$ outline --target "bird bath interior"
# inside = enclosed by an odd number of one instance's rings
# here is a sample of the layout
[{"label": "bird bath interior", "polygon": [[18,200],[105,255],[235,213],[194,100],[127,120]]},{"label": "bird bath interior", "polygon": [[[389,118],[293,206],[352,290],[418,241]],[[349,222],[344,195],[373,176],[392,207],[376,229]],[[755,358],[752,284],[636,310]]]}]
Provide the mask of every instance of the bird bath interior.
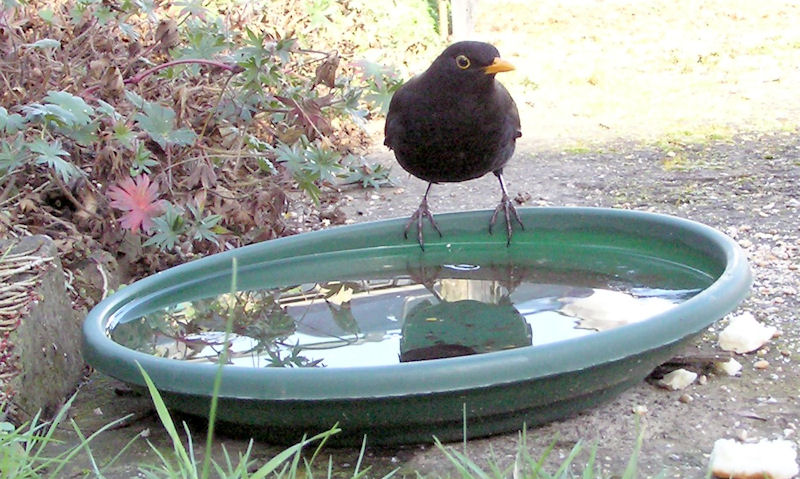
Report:
[{"label": "bird bath interior", "polygon": [[[360,442],[365,433],[371,444],[429,442],[434,434],[442,440],[460,439],[465,428],[470,438],[514,430],[567,416],[611,398],[642,379],[704,329],[735,307],[750,289],[750,271],[740,249],[731,239],[706,226],[679,218],[640,212],[587,208],[519,209],[526,230],[516,233],[508,248],[505,236],[486,233],[487,211],[436,215],[444,238],[430,235],[424,252],[414,240],[403,240],[403,219],[340,227],[262,243],[215,255],[159,273],[124,288],[93,309],[84,324],[85,357],[96,369],[140,388],[144,383],[136,362],[148,372],[171,409],[196,416],[207,415],[216,365],[222,349],[226,319],[232,318],[231,357],[223,372],[218,419],[223,430],[286,443],[340,424],[340,443]],[[237,261],[236,294],[231,294],[233,257]]]}]

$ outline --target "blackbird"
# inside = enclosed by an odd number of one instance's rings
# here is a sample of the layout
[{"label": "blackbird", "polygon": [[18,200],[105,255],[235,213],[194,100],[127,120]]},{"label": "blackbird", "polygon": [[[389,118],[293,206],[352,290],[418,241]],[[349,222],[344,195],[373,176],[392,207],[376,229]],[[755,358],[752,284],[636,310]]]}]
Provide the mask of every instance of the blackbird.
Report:
[{"label": "blackbird", "polygon": [[514,101],[504,86],[494,79],[497,73],[513,70],[513,65],[502,59],[494,46],[483,42],[463,41],[448,46],[425,72],[411,79],[398,89],[391,100],[385,126],[385,145],[392,149],[399,164],[411,174],[429,183],[419,206],[405,226],[404,234],[407,239],[410,226],[416,222],[418,243],[424,251],[423,219],[427,218],[441,238],[441,233],[428,207],[427,198],[433,183],[460,182],[478,178],[492,171],[498,178],[502,194],[501,201],[490,218],[489,229],[490,235],[501,210],[506,221],[507,241],[509,246],[513,234],[512,219],[524,227],[508,195],[502,174],[504,168],[514,152],[516,139],[521,136],[519,114]]}]

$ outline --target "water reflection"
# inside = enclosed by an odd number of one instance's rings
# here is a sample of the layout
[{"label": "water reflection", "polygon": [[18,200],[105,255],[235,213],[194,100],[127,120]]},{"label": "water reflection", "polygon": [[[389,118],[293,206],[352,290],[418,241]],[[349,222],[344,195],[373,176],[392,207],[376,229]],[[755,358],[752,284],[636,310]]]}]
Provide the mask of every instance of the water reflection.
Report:
[{"label": "water reflection", "polygon": [[110,333],[113,340],[129,348],[162,357],[188,361],[217,361],[223,350],[225,322],[231,317],[233,326],[229,347],[231,364],[254,367],[359,367],[469,355],[549,343],[620,326],[651,317],[694,295],[700,288],[682,290],[645,288],[640,285],[621,283],[617,278],[585,273],[547,271],[513,266],[497,267],[459,264],[414,269],[386,278],[301,284],[281,288],[250,290],[179,303],[129,321],[115,323]]}]

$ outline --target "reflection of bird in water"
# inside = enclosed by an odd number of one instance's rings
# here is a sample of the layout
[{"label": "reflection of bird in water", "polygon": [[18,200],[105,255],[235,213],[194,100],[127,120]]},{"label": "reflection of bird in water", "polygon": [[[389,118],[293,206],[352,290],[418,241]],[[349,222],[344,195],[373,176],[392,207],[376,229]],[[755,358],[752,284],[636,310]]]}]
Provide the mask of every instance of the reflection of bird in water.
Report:
[{"label": "reflection of bird in water", "polygon": [[411,174],[429,183],[419,206],[405,227],[406,237],[410,226],[416,222],[418,243],[424,248],[423,221],[426,217],[438,234],[442,235],[428,207],[427,198],[433,183],[446,182],[460,182],[478,178],[492,171],[500,182],[502,197],[490,220],[489,229],[490,233],[500,212],[504,215],[508,244],[513,233],[512,220],[522,224],[507,193],[502,174],[505,166],[514,152],[516,139],[521,136],[518,110],[512,98],[504,86],[495,80],[495,74],[515,69],[512,65],[502,59],[494,46],[479,42],[459,42],[448,47],[424,73],[410,80],[395,93],[391,101],[385,125],[385,145],[392,149],[399,164]]},{"label": "reflection of bird in water", "polygon": [[400,362],[408,362],[456,357],[471,355],[478,353],[474,348],[458,344],[435,344],[430,346],[411,349],[401,352],[400,357]]},{"label": "reflection of bird in water", "polygon": [[500,299],[496,305],[470,299],[432,303],[428,301],[417,304],[404,319],[400,344],[400,361],[404,362],[453,357],[516,348],[530,345],[532,340],[531,328],[507,296]]}]

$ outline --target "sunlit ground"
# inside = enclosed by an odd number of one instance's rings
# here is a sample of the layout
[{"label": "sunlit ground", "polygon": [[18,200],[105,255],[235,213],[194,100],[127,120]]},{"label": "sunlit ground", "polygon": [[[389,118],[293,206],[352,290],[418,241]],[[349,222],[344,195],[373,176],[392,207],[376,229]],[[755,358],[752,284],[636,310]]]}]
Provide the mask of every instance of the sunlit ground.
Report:
[{"label": "sunlit ground", "polygon": [[579,1],[514,2],[481,0],[476,13],[476,37],[494,43],[519,69],[499,78],[508,85],[522,110],[524,139],[544,146],[577,147],[615,139],[682,142],[724,138],[739,132],[757,132],[795,128],[800,122],[800,23],[800,5],[790,1],[715,0],[703,2],[688,0],[618,1],[585,0]]}]

